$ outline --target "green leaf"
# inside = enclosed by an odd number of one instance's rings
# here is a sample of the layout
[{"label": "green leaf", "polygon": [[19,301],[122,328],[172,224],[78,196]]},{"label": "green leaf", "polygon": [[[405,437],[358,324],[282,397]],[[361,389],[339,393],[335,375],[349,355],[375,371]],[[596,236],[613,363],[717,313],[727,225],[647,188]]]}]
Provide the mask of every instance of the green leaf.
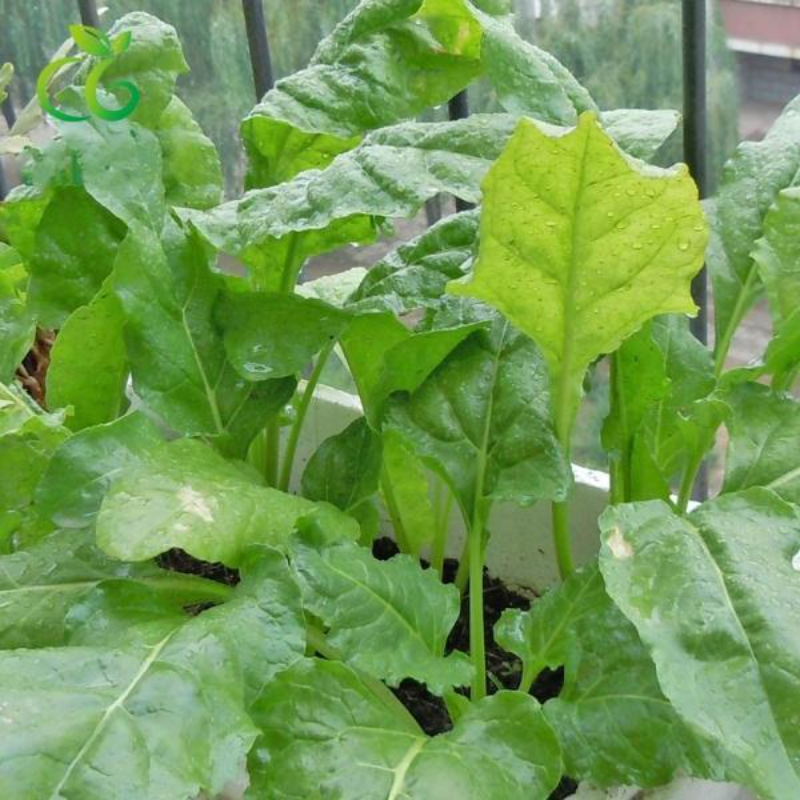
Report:
[{"label": "green leaf", "polygon": [[441,523],[438,519],[430,499],[428,472],[423,462],[407,447],[402,435],[392,429],[387,429],[382,432],[383,448],[384,490],[384,501],[389,505],[395,505],[391,512],[399,517],[392,522],[402,525],[402,537],[411,554],[419,555],[423,548],[431,543]]},{"label": "green leaf", "polygon": [[471,322],[456,327],[412,333],[391,313],[361,315],[354,319],[342,337],[342,345],[356,383],[367,418],[377,428],[386,401],[394,392],[414,392],[446,356],[469,336],[485,324],[483,321]]},{"label": "green leaf", "polygon": [[798,182],[797,176],[800,166],[800,98],[789,103],[766,137],[761,142],[743,142],[725,166],[721,183],[711,211],[713,238],[707,259],[714,290],[716,339],[726,350],[738,325],[759,294],[758,267],[752,257],[756,243],[764,234],[765,217],[780,191]]},{"label": "green leaf", "polygon": [[125,227],[119,220],[83,191],[73,188],[59,189],[47,206],[35,231],[35,249],[30,259],[26,259],[26,267],[30,275],[28,303],[43,327],[60,328],[75,310],[90,303],[100,290],[111,272],[118,248],[124,236]]},{"label": "green leaf", "polygon": [[35,338],[36,326],[35,319],[26,304],[23,292],[27,279],[19,254],[12,248],[0,241],[0,382],[5,383],[11,382],[19,365],[27,354]]},{"label": "green leaf", "polygon": [[101,58],[111,58],[114,54],[111,44],[106,34],[96,28],[86,25],[79,25],[75,24],[69,26],[70,35],[81,50],[88,54]]},{"label": "green leaf", "polygon": [[166,211],[162,170],[162,158],[158,140],[154,134],[127,120],[108,122],[93,117],[83,122],[55,122],[57,137],[45,145],[34,160],[29,176],[30,184],[45,194],[54,187],[71,187],[82,190],[119,219],[129,225],[137,223],[159,230],[163,225]]},{"label": "green leaf", "polygon": [[13,79],[14,71],[13,65],[7,62],[0,65],[0,103],[6,99],[7,95],[6,90]]},{"label": "green leaf", "polygon": [[159,447],[150,453],[150,457],[131,466],[112,483],[103,501],[96,523],[98,545],[110,556],[128,561],[141,561],[177,547],[202,560],[237,567],[250,544],[283,545],[301,518],[313,515],[331,538],[359,536],[356,523],[334,508],[258,485],[249,480],[237,466],[226,461],[202,442],[190,440],[181,440]]},{"label": "green leaf", "polygon": [[715,387],[713,358],[709,350],[695,338],[685,317],[672,315],[657,317],[623,343],[615,356],[613,385],[616,395],[612,413],[607,419],[603,432],[603,444],[612,454],[612,469],[618,469],[624,483],[624,500],[669,499],[673,479],[694,459],[703,457],[714,441],[714,435],[728,407],[711,394]]},{"label": "green leaf", "polygon": [[78,309],[69,317],[59,332],[51,352],[47,376],[47,397],[50,408],[72,407],[72,412],[67,421],[68,427],[75,431],[114,420],[119,416],[123,406],[125,389],[129,373],[128,362],[123,333],[124,315],[120,302],[107,283],[89,304]]},{"label": "green leaf", "polygon": [[407,677],[425,683],[430,691],[440,695],[454,687],[468,684],[471,678],[471,665],[463,653],[444,654],[447,638],[460,613],[460,596],[456,586],[443,584],[435,570],[423,570],[416,559],[400,554],[387,561],[377,561],[369,550],[351,542],[339,542],[325,546],[311,531],[290,541],[291,562],[302,587],[304,607],[321,620],[328,629],[327,641],[347,663],[396,687]]},{"label": "green leaf", "polygon": [[448,216],[428,229],[418,237],[401,245],[375,264],[366,274],[363,280],[348,302],[348,307],[359,311],[382,310],[403,313],[422,307],[438,307],[448,281],[465,276],[476,250],[479,216],[476,210]]},{"label": "green leaf", "polygon": [[659,689],[655,668],[633,625],[622,615],[607,595],[597,566],[590,565],[538,600],[529,612],[505,611],[494,631],[498,642],[523,660],[525,687],[545,667],[565,666],[565,684],[558,698],[546,702],[544,709],[561,742],[567,775],[600,786],[636,785],[644,788],[668,783],[677,773],[711,776],[711,758],[679,718]]},{"label": "green leaf", "polygon": [[130,45],[116,56],[111,66],[103,73],[102,86],[117,95],[121,103],[127,103],[131,94],[123,83],[130,82],[140,91],[141,99],[131,118],[151,129],[157,128],[164,112],[172,100],[177,77],[188,71],[188,66],[184,58],[179,39],[174,27],[145,12],[137,11],[125,15],[116,21],[109,31],[109,39],[129,38]]},{"label": "green leaf", "polygon": [[[245,704],[259,695],[258,686],[248,683],[262,664],[269,675],[301,656],[302,635],[298,597],[288,589],[285,561],[277,554],[266,554],[262,571],[251,576],[225,605],[193,617],[174,617],[171,627],[162,626],[159,639],[101,646],[12,651],[0,655],[0,681],[4,687],[5,735],[0,743],[0,792],[28,797],[72,796],[94,800],[115,797],[195,797],[204,792],[216,797],[231,781],[242,781],[245,758],[258,733],[245,711]],[[100,611],[114,607],[112,597],[98,607]],[[58,681],[58,692],[53,692],[53,678]]]},{"label": "green leaf", "polygon": [[[351,242],[372,241],[376,233],[371,217],[412,217],[428,199],[444,191],[474,203],[480,199],[479,184],[512,135],[519,119],[508,114],[475,115],[465,120],[443,123],[406,123],[372,132],[359,147],[336,158],[325,171],[310,170],[278,187],[249,191],[244,196],[205,213],[180,211],[214,247],[242,259],[250,268],[255,289],[277,291],[289,284],[306,259]],[[621,129],[620,145],[625,147],[627,131],[620,117],[608,129],[613,138],[617,127]],[[542,130],[557,136],[563,129],[537,122]]]},{"label": "green leaf", "polygon": [[213,142],[207,138],[187,107],[177,96],[173,96],[162,114],[155,131],[161,146],[163,161],[163,178],[167,203],[171,205],[202,209],[214,207],[222,201],[223,191],[223,178],[220,160]]},{"label": "green leaf", "polygon": [[263,733],[251,757],[252,796],[283,800],[321,796],[342,798],[359,796],[365,800],[408,797],[430,800],[443,797],[479,797],[483,800],[545,800],[561,776],[560,749],[534,698],[504,691],[471,706],[450,732],[429,739],[405,716],[388,712],[386,707],[347,666],[333,662],[305,661],[278,676],[269,693],[254,707],[253,714]]},{"label": "green leaf", "polygon": [[68,439],[56,449],[36,490],[35,500],[37,513],[60,528],[83,528],[92,526],[98,510],[109,485],[115,477],[146,458],[163,440],[157,426],[138,411],[112,422],[83,430]]},{"label": "green leaf", "polygon": [[314,280],[304,282],[296,287],[296,293],[303,297],[320,300],[338,308],[344,308],[347,304],[351,295],[358,288],[369,271],[362,267],[353,267],[344,271],[329,275],[324,275]]},{"label": "green leaf", "polygon": [[230,362],[241,376],[250,381],[262,381],[268,378],[282,378],[299,374],[307,367],[317,353],[330,342],[336,340],[346,327],[350,318],[348,314],[320,300],[308,299],[291,294],[243,292],[231,292],[221,296],[217,309],[217,317],[224,336],[225,351]]},{"label": "green leaf", "polygon": [[[471,282],[450,284],[450,291],[490,302],[539,345],[550,367],[559,435],[565,440],[576,413],[585,371],[598,356],[613,351],[648,319],[662,313],[695,311],[689,290],[692,277],[701,267],[707,234],[695,186],[683,165],[668,172],[631,161],[619,151],[591,114],[584,114],[575,130],[554,139],[524,120],[485,181],[480,251]],[[553,183],[554,174],[565,176]]]},{"label": "green leaf", "polygon": [[660,501],[611,508],[601,519],[603,545],[600,561],[608,593],[636,627],[655,662],[662,691],[693,730],[716,745],[725,755],[726,778],[747,786],[764,798],[787,798],[800,792],[800,730],[796,723],[796,710],[799,700],[800,650],[795,632],[800,624],[800,584],[797,570],[800,547],[800,518],[797,511],[767,490],[753,489],[706,503],[688,517],[679,517]]},{"label": "green leaf", "polygon": [[322,442],[308,462],[302,476],[302,495],[312,500],[328,502],[346,512],[350,512],[370,499],[377,491],[381,467],[382,450],[380,437],[367,425],[365,418],[361,417],[350,424],[344,430]]},{"label": "green leaf", "polygon": [[10,544],[18,546],[29,539],[35,539],[43,532],[38,524],[32,508],[34,493],[52,455],[60,443],[70,435],[63,425],[63,415],[43,413],[18,387],[0,384],[0,463],[4,466],[0,472],[0,552],[7,552]]},{"label": "green leaf", "polygon": [[293,379],[253,383],[244,381],[227,361],[221,335],[215,326],[213,310],[222,291],[223,278],[212,272],[207,262],[208,256],[196,236],[188,236],[175,225],[168,228],[165,249],[147,229],[139,229],[131,233],[122,245],[116,268],[114,285],[126,315],[126,340],[136,394],[174,429],[189,435],[202,434],[214,437],[222,450],[242,457],[253,438],[292,396],[295,386]]},{"label": "green leaf", "polygon": [[797,240],[800,229],[800,186],[779,192],[773,205],[767,213],[763,222],[763,236],[756,244],[752,254],[762,282],[766,288],[775,327],[780,329],[792,315],[800,304],[800,251]]},{"label": "green leaf", "polygon": [[467,519],[473,520],[476,513],[483,513],[493,500],[510,500],[525,506],[545,498],[564,498],[571,484],[570,466],[556,440],[550,419],[549,382],[546,365],[535,344],[486,308],[469,311],[466,320],[484,319],[492,321],[491,328],[474,334],[450,355],[417,390],[407,396],[397,396],[390,402],[385,425],[400,432],[416,453],[450,485]]},{"label": "green leaf", "polygon": [[800,441],[800,403],[788,396],[776,393],[761,385],[747,384],[736,387],[725,399],[734,411],[727,425],[730,436],[726,457],[725,479],[722,491],[726,493],[759,486],[771,489],[787,501],[800,504],[800,453],[797,446]]},{"label": "green leaf", "polygon": [[98,550],[88,532],[58,532],[51,534],[29,549],[0,557],[0,650],[66,645],[68,631],[65,625],[70,610],[98,587],[110,583],[133,583],[156,597],[169,599],[172,603],[188,604],[220,599],[225,588],[202,579],[161,570],[150,564],[135,565],[109,559]]}]

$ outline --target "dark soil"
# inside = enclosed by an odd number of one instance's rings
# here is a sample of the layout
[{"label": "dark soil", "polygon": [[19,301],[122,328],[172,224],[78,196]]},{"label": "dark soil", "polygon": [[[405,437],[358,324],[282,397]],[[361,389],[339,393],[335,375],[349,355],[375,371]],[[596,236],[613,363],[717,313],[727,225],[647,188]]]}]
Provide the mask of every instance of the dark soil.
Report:
[{"label": "dark soil", "polygon": [[[501,689],[517,689],[521,678],[522,666],[518,658],[505,651],[494,641],[493,630],[503,611],[510,608],[526,610],[530,607],[530,598],[506,586],[503,582],[484,571],[483,587],[484,599],[484,625],[488,678],[487,692],[491,694]],[[427,691],[424,685],[406,679],[394,692],[412,714],[426,733],[434,735],[451,730],[452,723],[443,700]],[[460,616],[448,639],[447,652],[457,650],[469,652],[469,597],[466,593],[462,599]],[[563,685],[563,670],[544,670],[529,692],[542,703],[558,695]],[[399,552],[396,543],[386,536],[375,541],[372,552],[379,560],[387,560]],[[561,800],[576,792],[577,783],[566,776],[551,795],[549,800]],[[446,582],[453,582],[459,563],[449,558],[445,563],[444,576]]]},{"label": "dark soil", "polygon": [[226,567],[222,564],[206,562],[195,558],[180,549],[176,548],[168,551],[157,557],[156,562],[161,568],[180,573],[188,574],[205,578],[230,586],[235,586],[240,580],[238,571]]}]

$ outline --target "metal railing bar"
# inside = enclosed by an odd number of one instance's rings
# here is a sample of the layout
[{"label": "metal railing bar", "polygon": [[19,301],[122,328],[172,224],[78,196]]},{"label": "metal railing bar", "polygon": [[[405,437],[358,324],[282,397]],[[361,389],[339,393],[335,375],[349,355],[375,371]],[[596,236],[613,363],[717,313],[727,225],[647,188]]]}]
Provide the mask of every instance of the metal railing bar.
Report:
[{"label": "metal railing bar", "polygon": [[256,93],[259,100],[273,87],[274,81],[267,29],[262,0],[242,0],[252,71]]},{"label": "metal railing bar", "polygon": [[[451,120],[466,119],[470,113],[469,108],[468,91],[465,89],[454,96],[449,102],[449,116]],[[460,212],[474,208],[473,204],[456,197],[455,202],[456,210]]]},{"label": "metal railing bar", "polygon": [[81,20],[83,24],[91,27],[100,28],[100,18],[95,0],[78,0],[78,4]]},{"label": "metal railing bar", "polygon": [[[684,114],[684,157],[702,198],[707,197],[709,190],[709,181],[707,135],[708,112],[707,97],[707,0],[682,0],[683,96]],[[708,343],[708,278],[705,266],[692,283],[692,296],[699,309],[697,317],[691,321],[691,329],[696,338],[704,344]],[[708,496],[708,466],[703,466],[698,474],[693,498],[703,502]]]}]

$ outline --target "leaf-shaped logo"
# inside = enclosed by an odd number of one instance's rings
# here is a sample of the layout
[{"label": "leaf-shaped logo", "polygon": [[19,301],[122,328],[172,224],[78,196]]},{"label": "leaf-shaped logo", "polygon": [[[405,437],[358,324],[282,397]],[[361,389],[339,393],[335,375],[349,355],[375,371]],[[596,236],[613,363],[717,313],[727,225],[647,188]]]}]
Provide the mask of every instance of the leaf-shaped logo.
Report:
[{"label": "leaf-shaped logo", "polygon": [[37,83],[37,96],[44,111],[61,121],[76,122],[87,120],[90,115],[76,115],[68,113],[56,107],[49,95],[49,85],[63,67],[76,63],[82,63],[88,55],[97,60],[86,78],[85,91],[86,103],[91,114],[106,121],[117,121],[129,116],[135,111],[141,96],[136,86],[129,81],[119,81],[108,84],[103,88],[113,92],[124,90],[128,95],[128,101],[120,108],[110,109],[102,105],[98,97],[100,83],[105,72],[114,62],[116,57],[127,51],[131,44],[132,36],[130,31],[126,31],[111,39],[103,32],[93,27],[82,25],[71,25],[69,29],[73,39],[84,55],[68,57],[52,61],[40,74]]},{"label": "leaf-shaped logo", "polygon": [[101,58],[113,58],[114,52],[110,41],[105,33],[93,27],[82,25],[70,25],[69,30],[72,37],[75,42],[81,50],[90,55]]}]

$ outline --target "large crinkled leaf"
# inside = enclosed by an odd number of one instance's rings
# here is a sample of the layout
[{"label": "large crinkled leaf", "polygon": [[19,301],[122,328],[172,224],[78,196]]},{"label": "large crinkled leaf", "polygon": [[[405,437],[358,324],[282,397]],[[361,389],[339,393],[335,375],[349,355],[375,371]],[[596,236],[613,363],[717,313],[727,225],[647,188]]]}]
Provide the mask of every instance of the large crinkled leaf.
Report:
[{"label": "large crinkled leaf", "polygon": [[728,344],[738,324],[757,298],[760,287],[757,265],[752,256],[757,242],[764,235],[764,218],[780,191],[797,183],[800,166],[800,98],[789,103],[766,137],[761,142],[743,142],[725,166],[719,191],[712,205],[713,241],[707,257],[714,288],[716,341]]},{"label": "large crinkled leaf", "polygon": [[759,384],[745,384],[735,388],[726,399],[733,411],[727,426],[730,436],[726,457],[723,492],[734,492],[756,486],[770,488],[789,502],[800,504],[800,403],[789,396],[776,393]]},{"label": "large crinkled leaf", "polygon": [[151,132],[130,121],[106,122],[92,117],[85,122],[56,122],[57,137],[45,145],[34,158],[29,179],[35,188],[44,193],[53,186],[66,186],[81,190],[120,220],[129,225],[137,223],[159,230],[163,224],[166,209],[162,173],[162,156],[158,140]]},{"label": "large crinkled leaf", "polygon": [[544,713],[560,737],[567,775],[601,786],[635,785],[646,787],[665,784],[677,773],[710,775],[712,768],[698,740],[692,736],[660,691],[654,666],[633,625],[618,610],[607,595],[598,568],[594,564],[571,576],[566,582],[536,602],[529,612],[506,611],[494,631],[501,645],[523,658],[525,687],[543,667],[565,666],[565,683],[559,697],[547,702]]},{"label": "large crinkled leaf", "polygon": [[[131,643],[13,651],[0,655],[0,680],[4,688],[3,735],[0,739],[0,790],[4,795],[32,797],[78,797],[95,800],[117,797],[195,797],[203,791],[215,797],[229,782],[241,780],[247,753],[258,733],[245,711],[246,702],[258,695],[258,687],[247,684],[258,663],[275,672],[300,656],[302,641],[299,602],[286,594],[286,564],[276,553],[264,563],[264,569],[239,589],[229,603],[194,617],[174,617],[171,627],[162,626],[158,638],[147,642],[133,636]],[[58,682],[58,692],[53,691],[54,677]]]},{"label": "large crinkled leaf", "polygon": [[141,561],[177,547],[202,560],[237,566],[250,544],[283,545],[301,517],[313,517],[332,538],[358,538],[357,524],[335,508],[259,485],[250,480],[236,465],[226,461],[205,444],[195,440],[180,440],[159,447],[146,458],[125,470],[111,485],[103,501],[96,523],[98,545],[110,556],[129,561]]},{"label": "large crinkled leaf", "polygon": [[593,114],[582,114],[578,127],[563,136],[549,136],[524,119],[484,183],[480,250],[470,283],[450,283],[450,291],[489,302],[538,344],[549,363],[559,428],[564,440],[575,415],[586,368],[600,355],[613,351],[648,319],[662,313],[695,311],[689,290],[691,279],[701,267],[708,234],[695,187],[684,165],[667,172],[628,159],[599,126]]},{"label": "large crinkled leaf", "polygon": [[203,615],[208,630],[215,629],[237,645],[237,659],[242,669],[247,705],[258,698],[275,675],[303,657],[306,645],[306,634],[300,592],[283,554],[267,546],[254,545],[247,552],[239,568],[241,580],[234,590],[229,586],[176,573],[157,570],[138,565],[126,565],[130,571],[150,569],[154,574],[127,580],[105,580],[85,593],[70,609],[64,622],[69,646],[123,646],[134,641],[153,642],[186,619],[186,606],[203,601],[217,604],[215,609]]},{"label": "large crinkled leaf", "polygon": [[449,216],[432,226],[417,238],[401,245],[375,264],[366,274],[357,289],[348,300],[348,307],[357,310],[387,310],[396,313],[403,313],[422,307],[438,307],[448,281],[465,276],[475,253],[480,215],[478,211],[469,211]]},{"label": "large crinkled leaf", "polygon": [[[338,157],[324,171],[310,170],[277,187],[248,191],[244,196],[205,213],[181,211],[215,247],[243,259],[251,269],[253,282],[258,289],[278,291],[301,266],[305,259],[354,241],[369,241],[376,235],[371,217],[411,217],[427,200],[444,191],[474,203],[480,199],[480,183],[514,131],[519,118],[511,115],[474,115],[466,120],[442,123],[406,123],[372,132],[359,147]],[[623,123],[625,117],[618,117],[608,126],[611,137],[620,129],[620,146],[627,147],[629,129]],[[538,122],[540,129],[556,135],[564,129]]]},{"label": "large crinkled leaf", "polygon": [[141,413],[135,412],[112,422],[83,430],[68,439],[54,451],[35,493],[36,512],[61,529],[83,528],[92,526],[107,488],[114,479],[130,467],[144,459],[164,440],[157,426]]},{"label": "large crinkled leaf", "polygon": [[602,517],[603,543],[600,561],[608,592],[636,628],[655,661],[661,689],[691,728],[714,744],[724,754],[726,778],[748,786],[761,797],[779,800],[800,794],[800,728],[796,722],[800,698],[800,582],[799,578],[800,520],[797,510],[766,489],[752,489],[708,502],[687,517],[676,516],[665,503],[658,501],[614,507]]},{"label": "large crinkled leaf", "polygon": [[123,333],[124,317],[122,306],[113,291],[107,283],[93,300],[70,315],[59,332],[51,352],[47,376],[47,399],[50,409],[71,407],[66,424],[74,431],[112,421],[118,417],[125,401],[125,389],[129,375],[127,355]]},{"label": "large crinkled leaf", "polygon": [[436,800],[445,797],[491,800],[545,800],[561,777],[561,759],[557,741],[533,697],[503,691],[469,707],[450,732],[429,739],[407,715],[394,713],[347,666],[333,662],[305,661],[277,677],[270,690],[253,709],[254,718],[263,732],[250,759],[252,782],[249,796],[288,800],[320,796],[339,798]]},{"label": "large crinkled leaf", "polygon": [[177,96],[173,96],[162,114],[154,131],[160,143],[163,157],[163,178],[167,204],[178,206],[202,209],[210,208],[220,203],[223,195],[223,178],[220,160],[213,142],[207,138],[187,107]]},{"label": "large crinkled leaf", "polygon": [[510,500],[526,506],[545,498],[564,498],[571,484],[570,466],[556,440],[551,422],[549,382],[546,364],[536,346],[510,324],[487,309],[478,307],[466,311],[465,320],[482,319],[491,323],[490,328],[476,333],[458,347],[417,390],[406,396],[397,395],[390,403],[385,424],[401,434],[415,453],[437,471],[451,487],[467,519],[484,512],[491,500]]},{"label": "large crinkled leaf", "polygon": [[290,542],[291,562],[302,587],[304,607],[321,620],[328,630],[327,641],[347,663],[394,686],[409,678],[425,683],[432,692],[440,695],[454,687],[469,684],[472,669],[463,653],[444,654],[447,638],[459,615],[460,596],[456,586],[443,584],[435,570],[425,570],[410,556],[398,555],[387,561],[377,561],[369,550],[351,542],[325,543],[310,529]]},{"label": "large crinkled leaf", "polygon": [[279,183],[306,169],[324,167],[335,155],[353,147],[364,133],[414,116],[425,109],[445,102],[483,72],[495,85],[501,102],[510,110],[527,113],[557,124],[572,124],[578,111],[595,107],[591,99],[558,60],[520,39],[507,19],[502,21],[481,10],[465,0],[375,0],[361,5],[320,45],[310,67],[279,82],[243,122],[243,135],[250,155],[252,184],[264,186]]},{"label": "large crinkled leaf", "polygon": [[216,310],[217,319],[223,334],[225,349],[230,362],[240,375],[250,381],[262,381],[269,378],[280,378],[297,375],[305,369],[320,350],[339,336],[348,324],[350,317],[346,312],[319,300],[303,298],[293,294],[258,292],[231,292],[222,296]]},{"label": "large crinkled leaf", "polygon": [[385,403],[394,392],[414,392],[451,351],[486,323],[482,320],[472,321],[452,327],[412,333],[391,313],[365,314],[354,319],[342,337],[342,345],[356,383],[367,418],[374,427],[379,425]]},{"label": "large crinkled leaf", "polygon": [[221,449],[235,455],[244,455],[252,439],[292,396],[295,386],[293,378],[255,383],[242,379],[227,360],[222,337],[214,321],[214,307],[222,292],[223,278],[210,270],[204,248],[195,236],[187,235],[175,226],[170,226],[165,248],[146,228],[132,231],[123,243],[115,271],[114,286],[126,314],[125,335],[136,394],[174,429],[185,434],[202,434],[214,437]]},{"label": "large crinkled leaf", "polygon": [[0,649],[35,648],[66,644],[65,620],[71,608],[99,586],[107,582],[132,582],[158,597],[165,597],[174,603],[186,604],[218,600],[225,597],[225,588],[205,580],[162,570],[151,564],[131,564],[110,559],[98,550],[89,532],[67,532],[57,531],[27,550],[0,557]]},{"label": "large crinkled leaf", "polygon": [[0,384],[0,496],[0,552],[7,552],[12,544],[16,546],[35,538],[43,531],[36,518],[33,507],[34,492],[54,451],[69,435],[69,431],[63,427],[63,414],[43,414],[16,385],[7,386]]}]

